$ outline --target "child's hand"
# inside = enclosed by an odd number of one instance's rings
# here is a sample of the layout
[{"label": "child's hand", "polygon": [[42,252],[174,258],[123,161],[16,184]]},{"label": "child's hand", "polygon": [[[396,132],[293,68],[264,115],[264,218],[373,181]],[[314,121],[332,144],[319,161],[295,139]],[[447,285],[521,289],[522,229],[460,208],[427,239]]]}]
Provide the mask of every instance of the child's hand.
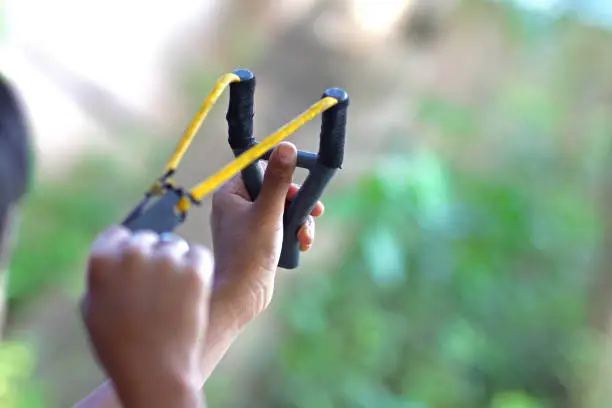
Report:
[{"label": "child's hand", "polygon": [[156,234],[149,232],[132,233],[122,227],[112,227],[100,236],[91,249],[87,277],[87,290],[82,305],[83,318],[97,357],[114,384],[123,406],[153,407],[162,406],[198,406],[203,379],[200,367],[208,321],[210,288],[212,283],[213,261],[210,252],[201,246],[190,246],[181,238],[171,235],[169,239],[162,239]]}]

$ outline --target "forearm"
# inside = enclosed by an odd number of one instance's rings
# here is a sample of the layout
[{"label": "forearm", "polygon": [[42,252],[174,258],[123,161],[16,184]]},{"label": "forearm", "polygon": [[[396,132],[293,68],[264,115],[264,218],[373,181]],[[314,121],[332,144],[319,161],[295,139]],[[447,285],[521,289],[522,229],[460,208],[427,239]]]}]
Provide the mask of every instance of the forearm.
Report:
[{"label": "forearm", "polygon": [[204,408],[203,397],[201,387],[185,381],[181,381],[175,377],[161,377],[145,384],[127,384],[123,387],[117,387],[117,394],[123,408],[166,408],[170,407],[183,408]]},{"label": "forearm", "polygon": [[[212,314],[210,318],[211,319],[204,353],[202,361],[202,367],[203,377],[205,381],[209,378],[213,371],[237,337],[241,329],[228,323],[233,320],[227,319],[227,316],[221,316]],[[76,405],[72,408],[124,408],[119,399],[115,390],[113,383],[109,380],[104,383]]]},{"label": "forearm", "polygon": [[213,308],[210,318],[209,326],[209,330],[207,334],[206,343],[202,360],[202,364],[201,368],[204,381],[206,382],[225,355],[240,333],[241,327],[234,323],[238,321],[234,316],[228,316],[215,311],[221,310],[221,311],[229,309],[220,307],[218,308]]},{"label": "forearm", "polygon": [[99,387],[72,408],[123,408],[117,397],[115,390],[111,381],[106,381]]},{"label": "forearm", "polygon": [[197,391],[175,390],[168,392],[162,392],[162,387],[156,387],[155,392],[150,393],[149,397],[153,402],[153,404],[146,401],[135,401],[135,398],[127,396],[128,401],[123,405],[120,400],[112,382],[108,380],[95,390],[91,394],[74,406],[74,408],[137,408],[142,407],[153,408],[157,406],[161,407],[194,408],[201,408],[205,407],[203,392]]}]

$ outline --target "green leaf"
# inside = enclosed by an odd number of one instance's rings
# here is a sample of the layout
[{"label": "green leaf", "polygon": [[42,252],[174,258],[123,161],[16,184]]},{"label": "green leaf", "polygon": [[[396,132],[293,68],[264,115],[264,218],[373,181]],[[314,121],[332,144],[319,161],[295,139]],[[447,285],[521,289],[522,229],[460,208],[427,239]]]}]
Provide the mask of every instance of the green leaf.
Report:
[{"label": "green leaf", "polygon": [[362,247],[365,262],[373,280],[381,286],[385,287],[402,284],[405,279],[404,270],[405,270],[404,259],[405,253],[403,245],[399,242],[398,238],[388,229],[383,226],[378,225],[369,230],[363,238]]},{"label": "green leaf", "polygon": [[491,404],[490,408],[544,408],[545,406],[538,401],[527,394],[522,392],[503,392],[495,395]]}]

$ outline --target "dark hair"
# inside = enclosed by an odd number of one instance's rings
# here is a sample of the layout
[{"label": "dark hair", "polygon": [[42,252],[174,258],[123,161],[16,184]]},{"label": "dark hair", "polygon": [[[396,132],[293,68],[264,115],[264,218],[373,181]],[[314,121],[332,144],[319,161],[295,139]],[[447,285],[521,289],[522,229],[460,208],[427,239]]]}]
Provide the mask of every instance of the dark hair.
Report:
[{"label": "dark hair", "polygon": [[0,234],[3,230],[8,210],[14,204],[18,203],[23,197],[26,191],[29,179],[30,161],[30,143],[27,124],[16,93],[7,79],[0,74]]}]

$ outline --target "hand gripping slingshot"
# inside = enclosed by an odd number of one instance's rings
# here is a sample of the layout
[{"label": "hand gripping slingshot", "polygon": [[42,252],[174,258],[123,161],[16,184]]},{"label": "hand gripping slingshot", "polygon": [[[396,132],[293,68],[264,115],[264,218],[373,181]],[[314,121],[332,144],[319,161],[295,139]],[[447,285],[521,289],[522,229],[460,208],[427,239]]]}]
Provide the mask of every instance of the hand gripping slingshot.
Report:
[{"label": "hand gripping slingshot", "polygon": [[[167,164],[164,173],[146,193],[144,198],[121,224],[133,231],[148,230],[158,233],[171,232],[184,222],[192,204],[199,205],[204,197],[241,171],[247,190],[252,200],[256,199],[260,191],[263,179],[263,171],[258,162],[269,158],[276,145],[321,113],[322,121],[318,154],[298,150],[297,166],[308,170],[308,176],[295,197],[286,207],[284,214],[284,234],[279,266],[286,269],[295,269],[299,264],[300,249],[296,234],[322,195],[327,185],[343,162],[347,111],[349,100],[347,93],[337,87],[326,90],[319,101],[261,142],[256,141],[253,136],[255,76],[248,70],[236,70],[219,80],[185,133]],[[177,185],[172,178],[189,146],[212,107],[228,85],[230,89],[229,104],[226,117],[228,124],[228,140],[235,159],[203,182],[188,190]]]}]

